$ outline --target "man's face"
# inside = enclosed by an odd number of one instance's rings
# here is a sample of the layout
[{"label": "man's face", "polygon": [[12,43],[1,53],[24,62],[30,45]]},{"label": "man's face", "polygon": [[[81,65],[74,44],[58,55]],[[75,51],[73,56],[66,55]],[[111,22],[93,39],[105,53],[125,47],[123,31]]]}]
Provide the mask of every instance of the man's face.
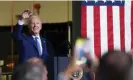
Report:
[{"label": "man's face", "polygon": [[37,16],[32,16],[29,23],[29,29],[32,34],[39,34],[42,27],[41,21],[39,17]]}]

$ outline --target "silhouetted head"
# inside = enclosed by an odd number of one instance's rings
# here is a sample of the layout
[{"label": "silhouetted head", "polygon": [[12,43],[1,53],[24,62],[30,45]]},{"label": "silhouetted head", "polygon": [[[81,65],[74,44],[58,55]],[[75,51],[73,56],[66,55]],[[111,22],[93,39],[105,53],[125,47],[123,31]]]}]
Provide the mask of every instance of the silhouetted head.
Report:
[{"label": "silhouetted head", "polygon": [[26,63],[18,65],[14,71],[12,75],[12,80],[47,80],[47,73],[48,73],[45,65],[32,63],[30,62],[26,62]]},{"label": "silhouetted head", "polygon": [[127,73],[130,67],[131,67],[132,61],[131,57],[126,53],[119,51],[110,51],[106,53],[104,54],[106,55],[103,55],[100,61],[100,71],[102,72],[100,72],[103,78],[105,75],[105,80],[124,80]]}]

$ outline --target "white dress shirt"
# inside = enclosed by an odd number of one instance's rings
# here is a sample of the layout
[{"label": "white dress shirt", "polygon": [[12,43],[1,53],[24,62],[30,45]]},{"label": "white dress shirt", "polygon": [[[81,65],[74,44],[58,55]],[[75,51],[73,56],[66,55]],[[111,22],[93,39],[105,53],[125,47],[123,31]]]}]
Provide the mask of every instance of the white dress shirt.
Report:
[{"label": "white dress shirt", "polygon": [[39,55],[42,55],[42,43],[39,35],[36,36],[32,35],[32,36],[35,41],[35,37],[38,37],[37,41],[39,42],[39,45],[41,49],[41,54]]}]

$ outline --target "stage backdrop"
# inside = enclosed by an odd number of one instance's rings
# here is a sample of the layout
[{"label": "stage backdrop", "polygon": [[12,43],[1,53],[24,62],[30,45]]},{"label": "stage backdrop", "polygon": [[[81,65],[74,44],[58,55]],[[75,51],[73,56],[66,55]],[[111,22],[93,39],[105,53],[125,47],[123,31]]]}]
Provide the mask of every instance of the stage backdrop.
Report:
[{"label": "stage backdrop", "polygon": [[81,17],[79,18],[81,23],[81,36],[87,37],[89,38],[91,42],[90,47],[92,48],[89,48],[91,52],[94,56],[98,56],[99,57],[103,55],[104,53],[105,52],[109,50],[115,50],[130,51],[133,47],[132,43],[133,45],[133,1],[129,0],[121,1],[123,0],[112,0],[108,1],[104,0],[99,1],[97,0],[88,0],[80,2],[77,2],[77,3],[80,7],[80,15]]}]

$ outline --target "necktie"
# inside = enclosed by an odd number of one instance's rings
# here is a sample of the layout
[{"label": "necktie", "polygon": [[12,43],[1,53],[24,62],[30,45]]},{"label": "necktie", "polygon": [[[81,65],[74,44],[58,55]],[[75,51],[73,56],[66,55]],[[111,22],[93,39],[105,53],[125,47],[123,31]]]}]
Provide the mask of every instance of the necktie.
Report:
[{"label": "necktie", "polygon": [[42,55],[41,50],[41,45],[40,45],[38,40],[40,39],[37,37],[35,37],[35,40],[37,47],[39,54],[40,55]]}]

